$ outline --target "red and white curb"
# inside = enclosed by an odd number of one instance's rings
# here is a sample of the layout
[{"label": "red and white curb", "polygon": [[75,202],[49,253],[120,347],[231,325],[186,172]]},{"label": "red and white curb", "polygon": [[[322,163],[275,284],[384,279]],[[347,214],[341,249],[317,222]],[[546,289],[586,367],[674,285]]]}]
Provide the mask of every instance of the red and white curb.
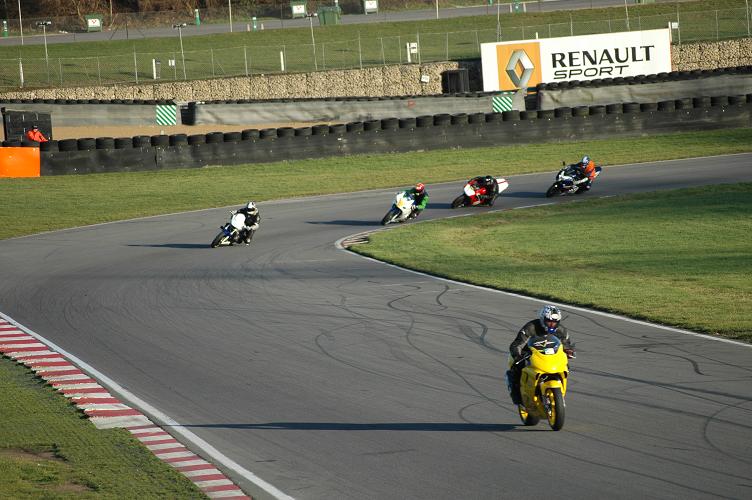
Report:
[{"label": "red and white curb", "polygon": [[28,367],[85,413],[96,427],[101,429],[121,427],[126,429],[157,457],[180,472],[195,484],[210,498],[235,499],[251,499],[245,493],[212,464],[192,452],[139,411],[128,406],[112,395],[94,379],[71,363],[61,354],[52,350],[37,338],[31,335],[16,323],[0,318],[0,353]]}]

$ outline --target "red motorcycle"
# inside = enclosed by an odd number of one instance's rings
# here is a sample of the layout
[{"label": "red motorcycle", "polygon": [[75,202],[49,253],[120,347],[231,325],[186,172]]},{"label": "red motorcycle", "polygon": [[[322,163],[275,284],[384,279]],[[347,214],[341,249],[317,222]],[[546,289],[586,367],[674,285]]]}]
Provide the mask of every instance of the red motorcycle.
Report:
[{"label": "red motorcycle", "polygon": [[495,186],[491,187],[485,181],[486,177],[475,177],[467,182],[463,189],[463,194],[454,199],[451,205],[452,208],[458,208],[468,206],[475,206],[484,205],[489,207],[493,205],[497,196],[509,187],[508,181],[504,178],[495,178]]}]

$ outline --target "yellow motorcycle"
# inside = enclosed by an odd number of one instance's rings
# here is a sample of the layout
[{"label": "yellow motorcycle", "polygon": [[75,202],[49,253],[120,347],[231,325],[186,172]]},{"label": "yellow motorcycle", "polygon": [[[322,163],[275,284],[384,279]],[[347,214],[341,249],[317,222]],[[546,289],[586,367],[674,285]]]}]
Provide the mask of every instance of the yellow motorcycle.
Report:
[{"label": "yellow motorcycle", "polygon": [[[518,404],[519,415],[524,425],[529,426],[537,425],[540,419],[547,419],[549,424],[555,432],[563,428],[565,417],[565,396],[569,372],[568,367],[568,359],[574,357],[573,349],[565,349],[560,339],[554,335],[549,334],[542,336],[533,337],[527,342],[525,356],[517,362],[510,354],[508,366],[511,371],[516,363],[525,364],[521,371],[520,388],[522,404]],[[509,390],[511,391],[511,381],[507,380]]]}]

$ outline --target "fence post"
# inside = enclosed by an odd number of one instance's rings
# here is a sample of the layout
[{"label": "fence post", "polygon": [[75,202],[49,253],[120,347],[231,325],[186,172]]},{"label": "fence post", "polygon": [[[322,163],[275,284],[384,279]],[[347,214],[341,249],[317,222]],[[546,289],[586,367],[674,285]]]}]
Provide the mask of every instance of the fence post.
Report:
[{"label": "fence post", "polygon": [[745,0],[745,12],[747,21],[747,25],[748,35],[749,37],[751,35],[750,30],[750,15],[749,4],[749,0]]},{"label": "fence post", "polygon": [[60,81],[62,87],[63,85],[63,72],[61,60],[60,58],[58,59],[59,63],[59,67]]},{"label": "fence post", "polygon": [[96,59],[97,61],[98,80],[100,87],[101,85],[101,70],[99,57],[98,55]]},{"label": "fence post", "polygon": [[422,64],[421,59],[421,53],[422,49],[420,41],[419,32],[417,32],[417,36],[418,52],[418,63],[419,65]]},{"label": "fence post", "polygon": [[325,42],[322,42],[322,47],[321,51],[322,55],[322,69],[325,70],[326,70],[326,59],[325,46]]},{"label": "fence post", "polygon": [[23,69],[22,60],[19,56],[19,76],[20,88],[24,88],[24,80]]},{"label": "fence post", "polygon": [[211,63],[212,73],[212,77],[215,77],[215,73],[214,60],[213,48],[211,48],[210,51]]},{"label": "fence post", "polygon": [[446,33],[445,46],[446,57],[445,60],[448,61],[449,61],[449,32]]},{"label": "fence post", "polygon": [[385,55],[383,41],[383,37],[380,37],[381,50],[382,58],[382,65],[386,65],[385,59]]},{"label": "fence post", "polygon": [[399,56],[399,63],[402,64],[401,40],[401,36],[398,36],[398,44],[397,44]]},{"label": "fence post", "polygon": [[245,76],[248,77],[249,75],[248,68],[247,51],[247,47],[245,46],[243,47],[244,51],[244,60],[245,72]]},{"label": "fence post", "polygon": [[719,26],[718,11],[716,8],[715,12],[716,30],[716,40],[719,40]]},{"label": "fence post", "polygon": [[133,51],[134,59],[134,69],[135,79],[135,83],[138,84],[138,75],[137,60],[137,56],[136,51],[134,46],[134,53]]},{"label": "fence post", "polygon": [[359,66],[361,70],[363,69],[362,56],[362,49],[361,42],[360,31],[358,31],[358,44],[359,62]]},{"label": "fence post", "polygon": [[569,13],[570,21],[570,35],[573,36],[574,36],[573,29],[573,20],[571,12]]}]

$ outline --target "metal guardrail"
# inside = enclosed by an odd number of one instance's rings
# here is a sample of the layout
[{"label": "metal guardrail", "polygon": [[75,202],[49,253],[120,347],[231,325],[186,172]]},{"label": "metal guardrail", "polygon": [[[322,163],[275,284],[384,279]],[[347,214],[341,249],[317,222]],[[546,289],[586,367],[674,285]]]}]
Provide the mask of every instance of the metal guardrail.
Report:
[{"label": "metal guardrail", "polygon": [[[480,58],[480,44],[490,42],[664,28],[675,22],[674,42],[678,44],[706,40],[721,40],[752,36],[751,26],[752,8],[742,8],[699,12],[687,12],[596,21],[559,23],[533,26],[509,26],[493,29],[437,33],[418,33],[414,35],[367,38],[333,42],[315,42],[308,44],[261,46],[246,45],[228,48],[210,48],[198,51],[140,52],[93,57],[69,58],[30,58],[0,59],[4,71],[0,75],[0,89],[41,88],[86,85],[138,84],[276,73],[359,68],[386,65]],[[417,44],[415,52],[408,53],[407,43]]]}]

